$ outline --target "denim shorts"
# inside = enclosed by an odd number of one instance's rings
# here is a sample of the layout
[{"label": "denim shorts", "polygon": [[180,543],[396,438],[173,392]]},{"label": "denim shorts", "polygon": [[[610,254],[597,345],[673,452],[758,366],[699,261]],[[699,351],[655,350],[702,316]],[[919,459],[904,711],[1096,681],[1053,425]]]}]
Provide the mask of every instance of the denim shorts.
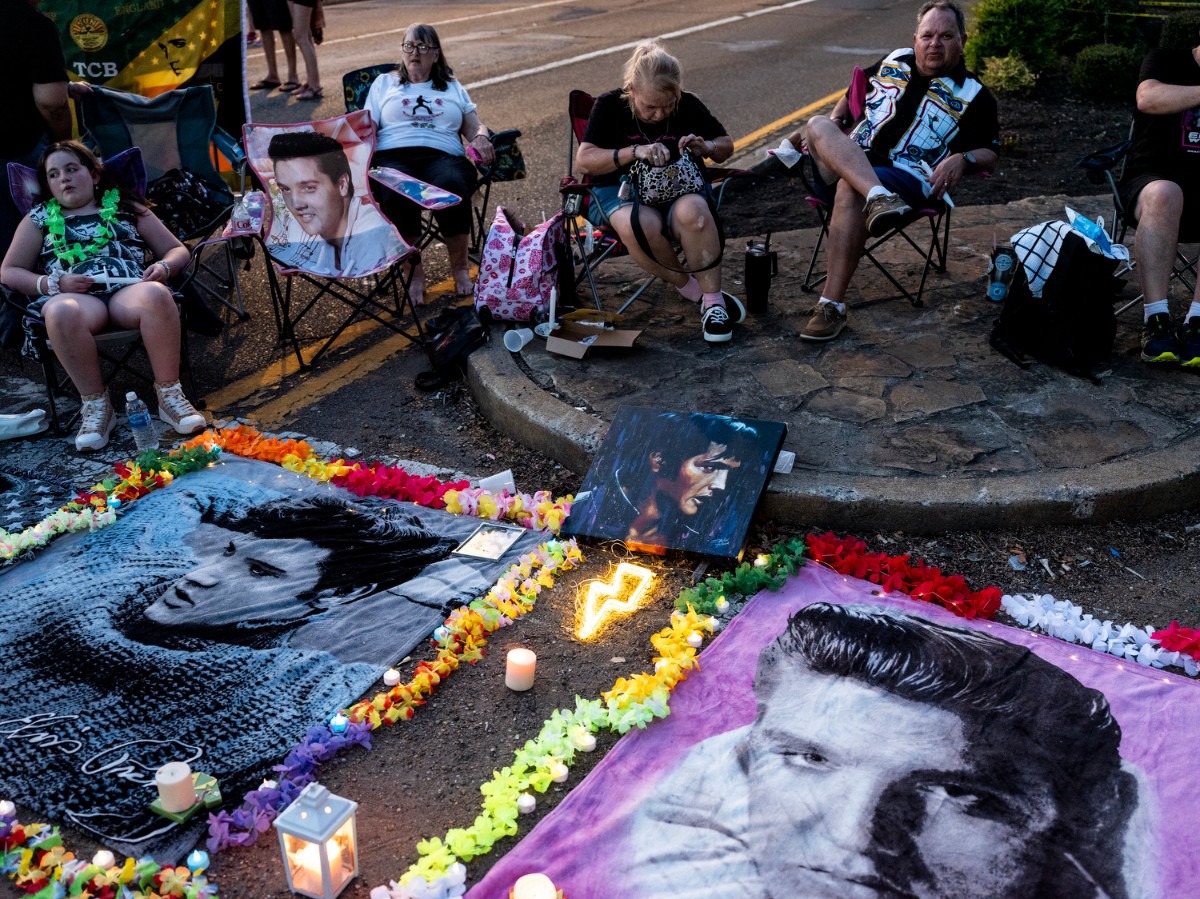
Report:
[{"label": "denim shorts", "polygon": [[[899,195],[904,201],[915,209],[928,206],[930,202],[919,179],[905,171],[891,166],[876,166],[873,170],[884,188]],[[833,206],[837,183],[827,185],[821,177],[817,168],[813,165],[813,193],[829,206]]]}]

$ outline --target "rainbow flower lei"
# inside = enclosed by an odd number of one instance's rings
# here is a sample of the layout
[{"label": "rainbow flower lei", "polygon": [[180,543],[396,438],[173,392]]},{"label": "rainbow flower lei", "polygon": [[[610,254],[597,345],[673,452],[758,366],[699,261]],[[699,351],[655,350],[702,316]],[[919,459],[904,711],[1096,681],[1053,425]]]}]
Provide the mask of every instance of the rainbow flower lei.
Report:
[{"label": "rainbow flower lei", "polygon": [[177,477],[215,462],[223,450],[242,457],[271,462],[321,482],[330,482],[361,496],[380,496],[493,520],[508,520],[529,528],[546,529],[556,534],[572,507],[573,497],[555,498],[545,490],[532,494],[494,494],[470,486],[466,481],[442,482],[431,476],[413,476],[400,467],[319,459],[307,442],[267,436],[245,425],[202,432],[168,453],[150,449],[133,460],[116,464],[113,474],[33,526],[11,533],[0,527],[0,565],[44,546],[62,533],[102,528],[115,522],[114,508],[170,483]]},{"label": "rainbow flower lei", "polygon": [[63,847],[60,831],[45,824],[22,824],[12,816],[0,815],[0,868],[21,892],[32,895],[36,899],[60,899],[67,896],[95,899],[208,899],[217,895],[217,887],[185,867],[162,867],[148,857],[139,861],[129,858],[120,866],[106,868],[79,860]]}]

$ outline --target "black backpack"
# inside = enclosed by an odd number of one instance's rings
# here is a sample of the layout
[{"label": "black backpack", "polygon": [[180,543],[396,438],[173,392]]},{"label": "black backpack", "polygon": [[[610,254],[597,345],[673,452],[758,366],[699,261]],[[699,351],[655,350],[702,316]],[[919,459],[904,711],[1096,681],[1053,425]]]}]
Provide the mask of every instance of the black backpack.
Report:
[{"label": "black backpack", "polygon": [[997,249],[993,254],[994,262],[1015,251],[1018,264],[1014,266],[995,265],[989,295],[994,298],[1004,290],[995,286],[1002,274],[1008,282],[1001,314],[994,324],[990,339],[991,346],[1024,368],[1029,368],[1030,357],[1099,383],[1091,369],[1107,360],[1112,352],[1116,329],[1113,305],[1125,282],[1114,276],[1119,261],[1092,252],[1083,238],[1072,231],[1046,229],[1048,237],[1056,244],[1058,256],[1038,298],[1031,291],[1024,264],[1045,249],[1044,245]]}]

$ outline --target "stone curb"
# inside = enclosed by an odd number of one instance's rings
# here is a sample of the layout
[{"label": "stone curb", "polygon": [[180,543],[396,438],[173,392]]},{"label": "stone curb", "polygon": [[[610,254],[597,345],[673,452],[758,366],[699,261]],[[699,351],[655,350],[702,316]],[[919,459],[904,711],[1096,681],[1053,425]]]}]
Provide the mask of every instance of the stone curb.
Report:
[{"label": "stone curb", "polygon": [[[850,531],[892,529],[915,533],[930,533],[952,529],[981,529],[1028,525],[1067,524],[1145,518],[1200,505],[1200,435],[1194,435],[1166,450],[1082,470],[970,478],[910,479],[800,471],[773,476],[759,510],[764,516],[782,522]],[[607,423],[560,400],[536,385],[497,338],[469,357],[468,383],[485,416],[503,434],[583,475],[606,433]]]}]

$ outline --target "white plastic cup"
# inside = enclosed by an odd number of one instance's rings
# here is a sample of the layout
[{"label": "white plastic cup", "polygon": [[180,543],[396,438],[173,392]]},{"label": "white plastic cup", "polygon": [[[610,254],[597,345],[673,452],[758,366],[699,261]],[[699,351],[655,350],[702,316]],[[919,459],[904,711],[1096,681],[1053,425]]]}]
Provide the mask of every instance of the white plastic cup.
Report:
[{"label": "white plastic cup", "polygon": [[511,352],[515,353],[519,352],[532,341],[534,334],[532,330],[528,328],[522,328],[520,329],[510,330],[505,333],[503,340],[505,348]]}]

